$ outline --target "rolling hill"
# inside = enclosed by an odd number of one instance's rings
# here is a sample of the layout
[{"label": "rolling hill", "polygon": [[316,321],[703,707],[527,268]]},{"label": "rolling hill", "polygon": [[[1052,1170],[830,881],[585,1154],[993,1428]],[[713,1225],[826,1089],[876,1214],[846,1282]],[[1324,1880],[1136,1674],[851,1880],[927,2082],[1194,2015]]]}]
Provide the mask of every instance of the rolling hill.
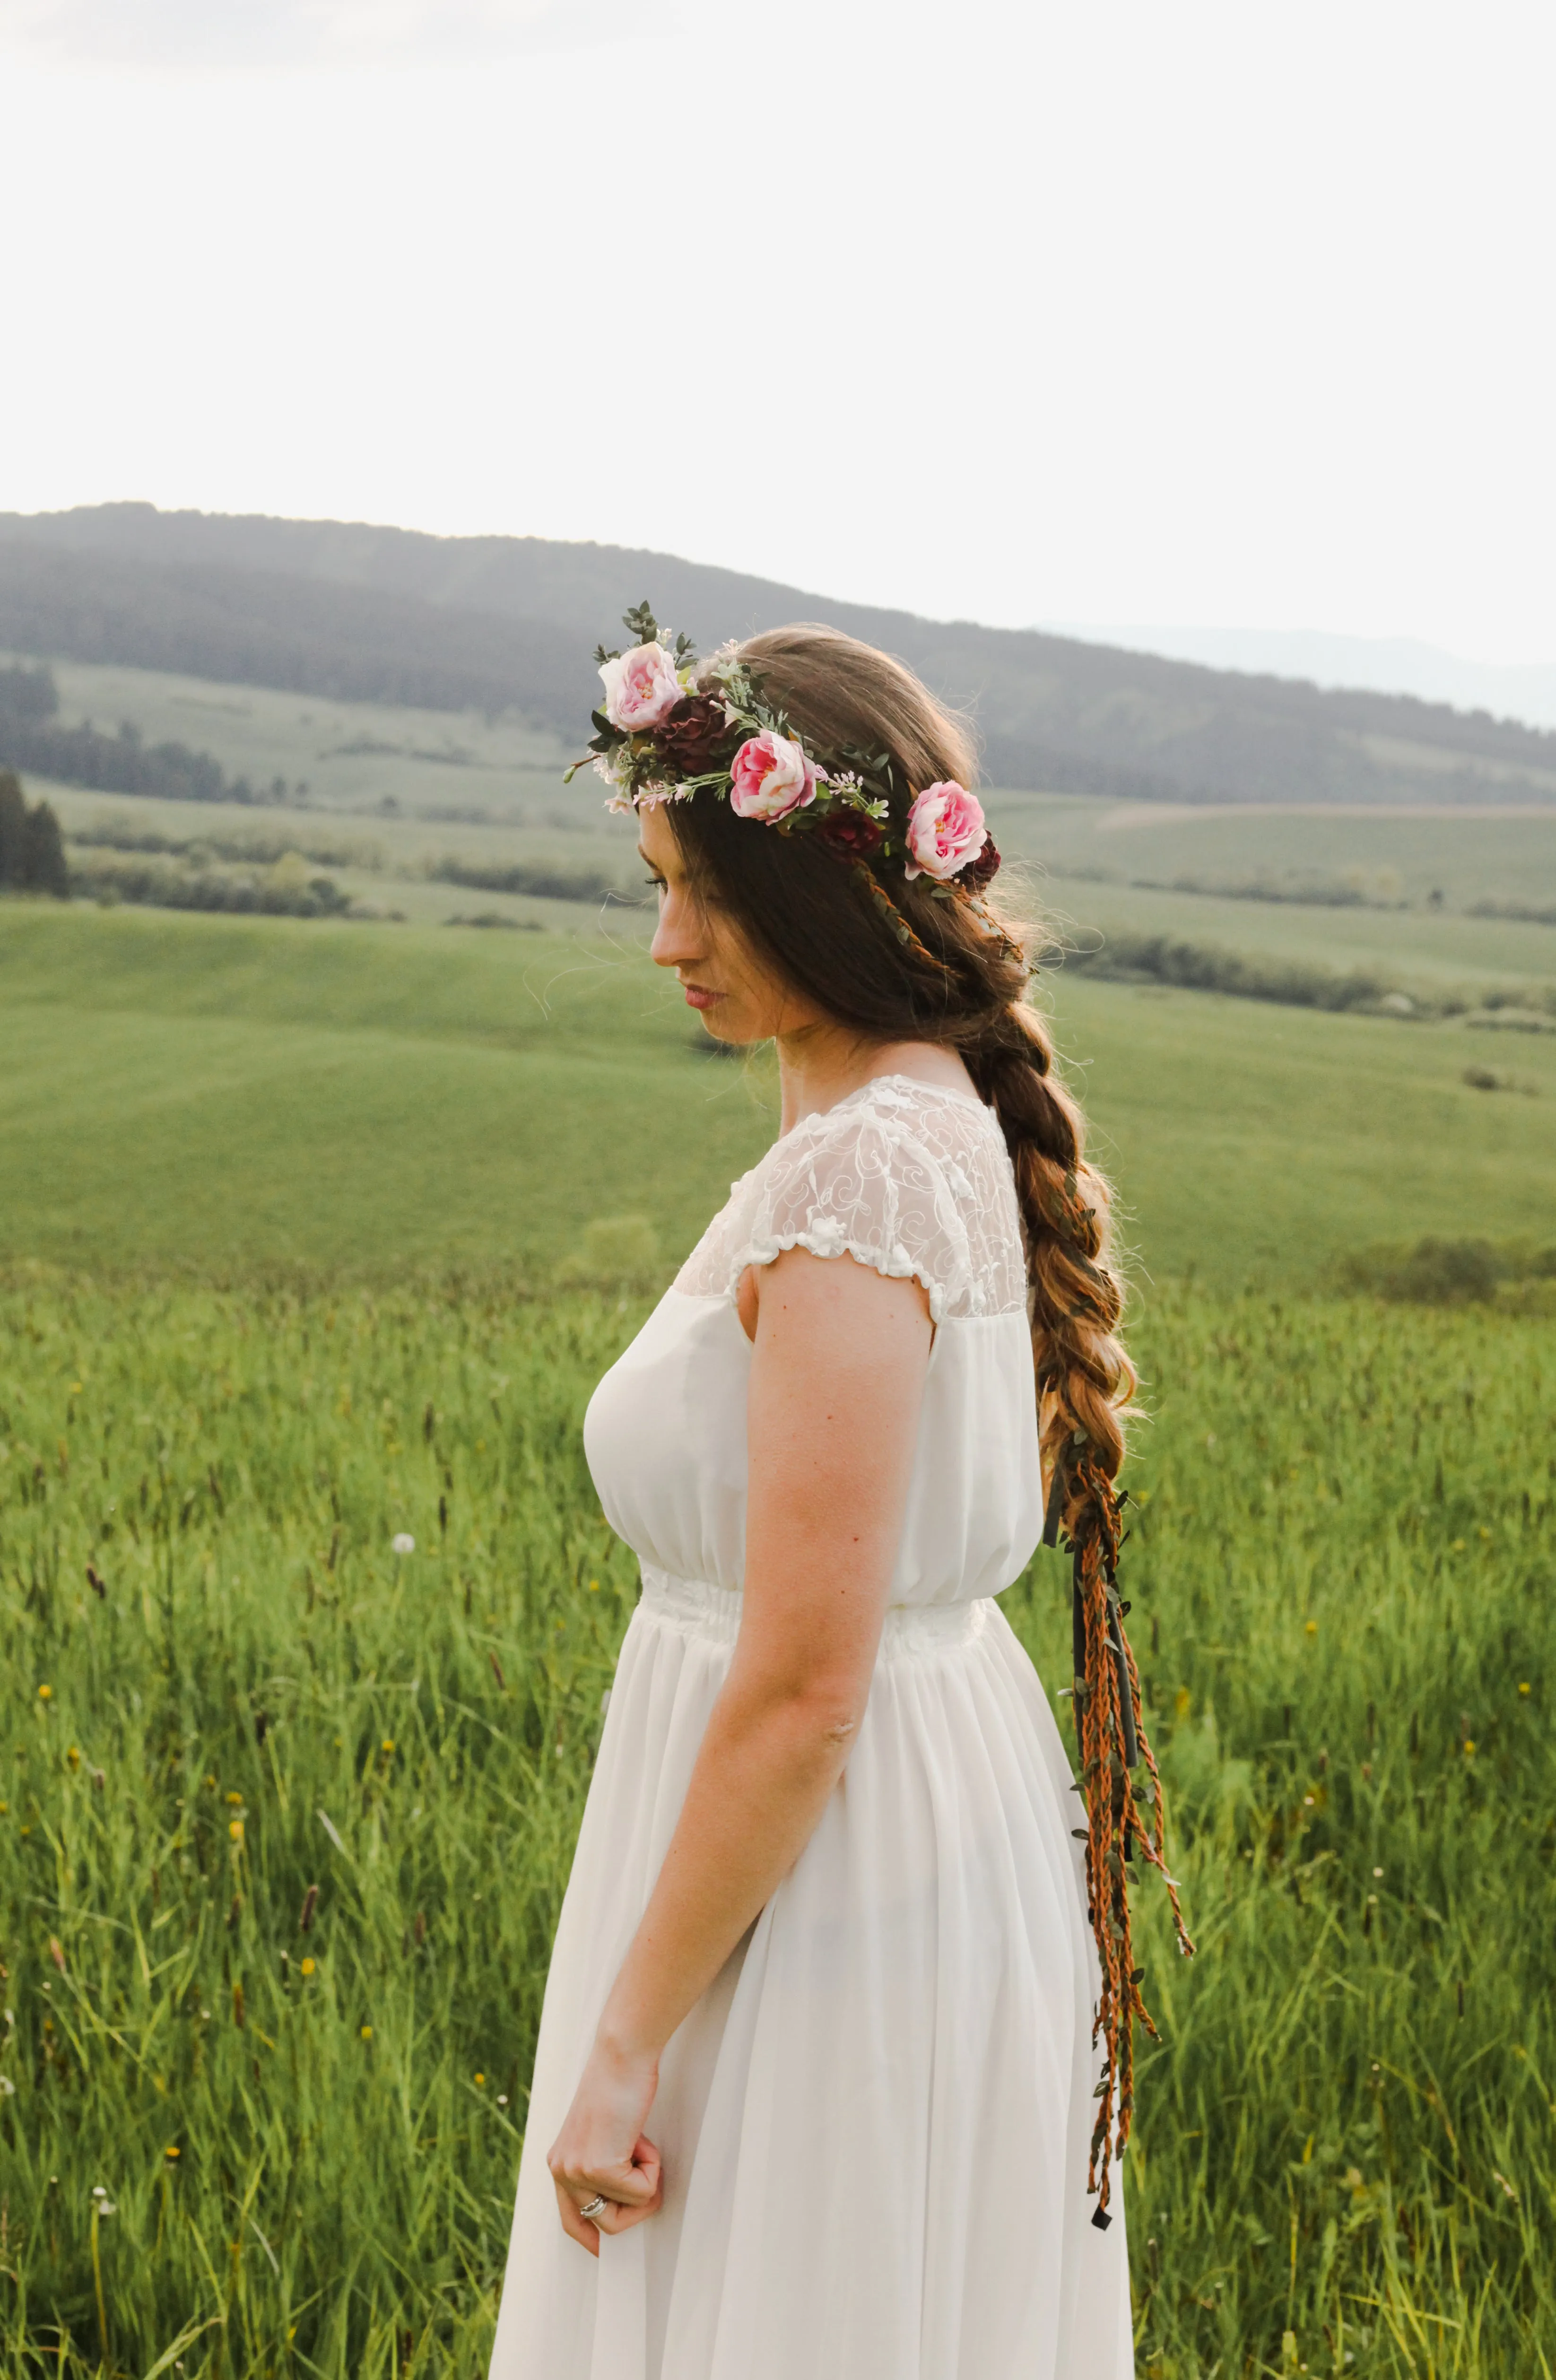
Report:
[{"label": "rolling hill", "polygon": [[802,616],[823,620],[899,653],[945,698],[976,713],[989,780],[1010,787],[1178,802],[1465,804],[1556,802],[1556,735],[1415,699],[1225,672],[1030,631],[1003,630],[859,606],[663,554],[526,538],[444,538],[367,525],[164,512],[127,503],[39,516],[0,515],[0,647],[20,653],[150,668],[342,698],[457,710],[517,710],[563,735],[577,735],[596,689],[588,654],[597,638],[614,642],[621,610],[644,597],[703,645]]}]

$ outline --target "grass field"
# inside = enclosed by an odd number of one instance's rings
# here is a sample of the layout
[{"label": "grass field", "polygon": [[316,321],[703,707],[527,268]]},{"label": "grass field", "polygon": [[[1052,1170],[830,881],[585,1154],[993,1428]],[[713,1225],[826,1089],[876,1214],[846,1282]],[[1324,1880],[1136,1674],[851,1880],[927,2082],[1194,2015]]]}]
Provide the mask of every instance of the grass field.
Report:
[{"label": "grass field", "polygon": [[[0,1254],[95,1266],[327,1268],[384,1280],[408,1266],[498,1263],[545,1280],[593,1219],[647,1217],[667,1258],[680,1256],[774,1128],[770,1069],[699,1056],[700,1031],[646,955],[641,918],[628,912],[608,934],[588,914],[573,934],[487,934],[12,903],[0,909],[0,1002],[8,1061],[0,1075]],[[1147,1272],[1310,1286],[1341,1251],[1426,1232],[1550,1237],[1556,1164],[1556,1035],[1506,1037],[1089,980],[1058,971],[1046,995],[1125,1203],[1127,1232]],[[1471,1088],[1462,1079],[1495,1039],[1494,1066],[1536,1095]]]},{"label": "grass field", "polygon": [[1419,908],[1439,890],[1449,911],[1488,898],[1522,897],[1533,903],[1556,901],[1556,806],[1487,811],[1355,809],[1323,806],[1184,806],[1117,803],[1072,797],[996,793],[990,799],[1001,845],[1039,861],[1065,879],[1168,883],[1180,876],[1233,881],[1266,874],[1278,879],[1360,870],[1366,878],[1392,880],[1391,895]]},{"label": "grass field", "polygon": [[[582,1403],[661,1279],[774,1129],[771,1062],[720,1063],[648,956],[642,912],[470,896],[419,874],[429,850],[560,851],[569,839],[515,773],[413,759],[423,726],[383,713],[308,733],[401,744],[297,827],[383,839],[349,883],[415,912],[397,927],[0,902],[0,2362],[7,2380],[482,2374],[501,2270],[544,1962],[634,1573],[600,1517],[577,1442]],[[1148,1400],[1126,1574],[1199,1959],[1178,1964],[1150,1896],[1140,1904],[1161,2046],[1147,2056],[1127,2182],[1140,2368],[1145,2380],[1271,2380],[1302,2371],[1381,2380],[1556,2380],[1556,2057],[1548,2013],[1555,1940],[1556,1339],[1533,1315],[1390,1308],[1321,1293],[1344,1252],[1428,1232],[1556,1241],[1556,1040],[1104,981],[1059,968],[1041,986],[1124,1208]],[[1081,931],[1148,932],[1423,985],[1550,986],[1556,930],[1465,917],[1474,899],[1552,897],[1550,820],[1181,816],[1006,796],[1001,840],[1047,868],[1046,896]],[[1395,868],[1405,909],[1298,909],[1130,882],[1300,868]],[[148,730],[205,743],[253,774],[286,698],[251,694],[244,754],[177,704],[225,692],[172,681]],[[1067,1598],[1049,1556],[1006,1601],[1052,1687],[1066,1669]],[[487,824],[413,818],[432,768],[493,789]],[[505,908],[533,931],[456,933],[435,922],[454,907]],[[119,813],[230,830],[235,814],[117,801]],[[378,762],[399,769],[401,818],[367,817]],[[111,805],[67,793],[67,825]]]},{"label": "grass field", "polygon": [[554,735],[518,720],[345,701],[129,668],[57,662],[52,664],[64,720],[89,718],[108,733],[128,717],[150,743],[175,741],[213,753],[230,775],[261,786],[279,775],[290,784],[306,781],[312,803],[328,811],[371,812],[388,800],[406,812],[446,808],[488,810],[496,819],[524,818],[559,805],[559,775],[568,758]]},{"label": "grass field", "polygon": [[[1424,981],[1556,972],[1556,929],[1516,929],[1508,939],[1457,914],[1485,898],[1556,906],[1556,805],[1466,811],[1144,804],[996,791],[987,796],[1001,847],[1036,868],[1052,905],[1082,926],[1208,936],[1240,949],[1304,945],[1350,965],[1351,951]],[[116,820],[194,842],[249,831],[290,838],[305,854],[355,821],[351,839],[372,857],[332,869],[352,898],[431,922],[479,906],[522,922],[551,914],[514,895],[471,896],[427,880],[426,864],[446,855],[475,862],[529,857],[635,875],[628,830],[604,815],[592,778],[564,790],[559,775],[571,753],[553,735],[519,721],[343,702],[136,670],[63,662],[55,665],[64,719],[133,720],[150,744],[169,738],[212,751],[232,777],[309,784],[309,804],[256,810],[120,797],[41,784],[70,833]],[[1352,912],[1328,919],[1157,890],[1185,878],[1208,884],[1343,877],[1352,872],[1419,915],[1413,919]]]},{"label": "grass field", "polygon": [[[12,1278],[0,1415],[0,1946],[8,2018],[0,2058],[0,2369],[27,2376],[480,2374],[492,2335],[543,1965],[634,1576],[600,1519],[578,1451],[581,1403],[638,1311],[590,1296],[92,1287]],[[1550,1330],[1502,1316],[1157,1294],[1137,1334],[1157,1416],[1143,1439],[1127,1588],[1174,1812],[1174,1853],[1200,1955],[1184,1968],[1147,1894],[1145,1958],[1163,2039],[1146,2058],[1127,2183],[1141,2373],[1153,2380],[1319,2372],[1379,2380],[1524,2380],[1556,2362],[1556,2046],[1550,2028],[1556,1656],[1550,1422],[1556,1376]],[[1055,1557],[1041,1557],[1006,1603],[1052,1686],[1064,1665],[1066,1599]]]}]

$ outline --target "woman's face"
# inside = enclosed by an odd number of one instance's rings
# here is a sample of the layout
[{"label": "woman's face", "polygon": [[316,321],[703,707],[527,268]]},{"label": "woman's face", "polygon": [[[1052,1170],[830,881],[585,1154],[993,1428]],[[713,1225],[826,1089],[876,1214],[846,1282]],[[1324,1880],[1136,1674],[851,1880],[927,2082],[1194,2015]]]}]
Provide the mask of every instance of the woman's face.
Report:
[{"label": "woman's face", "polygon": [[639,812],[639,850],[659,893],[659,919],[650,952],[656,965],[673,969],[706,1030],[718,1040],[742,1045],[792,1033],[823,1021],[823,1013],[780,980],[755,953],[716,895],[695,887],[663,804]]}]

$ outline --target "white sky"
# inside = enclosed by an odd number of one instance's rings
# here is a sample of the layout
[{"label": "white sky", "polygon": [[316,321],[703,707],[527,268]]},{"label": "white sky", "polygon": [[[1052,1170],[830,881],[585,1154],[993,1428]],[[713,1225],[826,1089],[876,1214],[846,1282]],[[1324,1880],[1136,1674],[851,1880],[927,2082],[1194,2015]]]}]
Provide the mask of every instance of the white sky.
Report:
[{"label": "white sky", "polygon": [[0,0],[8,336],[0,383],[0,508],[31,510],[114,498],[659,546],[845,596],[1001,623],[1160,620],[1418,635],[1485,660],[1556,659],[1554,11],[1526,0]]}]

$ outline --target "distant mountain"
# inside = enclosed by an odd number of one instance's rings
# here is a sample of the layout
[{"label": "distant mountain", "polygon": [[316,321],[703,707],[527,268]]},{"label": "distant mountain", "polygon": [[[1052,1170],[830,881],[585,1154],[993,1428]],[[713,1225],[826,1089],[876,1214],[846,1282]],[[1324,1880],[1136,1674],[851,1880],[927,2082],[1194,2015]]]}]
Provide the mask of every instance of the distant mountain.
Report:
[{"label": "distant mountain", "polygon": [[514,707],[568,738],[581,735],[598,686],[588,655],[595,641],[617,642],[621,611],[643,598],[703,647],[800,617],[824,621],[897,652],[944,698],[977,716],[988,781],[1011,787],[1173,801],[1446,802],[1556,800],[1556,735],[1414,699],[1223,671],[1038,632],[1001,630],[855,605],[670,556],[604,546],[509,538],[443,538],[364,525],[159,512],[148,504],[117,504],[42,516],[0,515],[0,648],[48,657],[111,662],[341,696],[454,709]]},{"label": "distant mountain", "polygon": [[1423,640],[1406,638],[1367,638],[1325,631],[1053,623],[1051,632],[1101,645],[1199,663],[1216,669],[1304,679],[1324,687],[1343,687],[1402,694],[1547,729],[1556,728],[1556,662],[1507,664],[1472,662]]}]

